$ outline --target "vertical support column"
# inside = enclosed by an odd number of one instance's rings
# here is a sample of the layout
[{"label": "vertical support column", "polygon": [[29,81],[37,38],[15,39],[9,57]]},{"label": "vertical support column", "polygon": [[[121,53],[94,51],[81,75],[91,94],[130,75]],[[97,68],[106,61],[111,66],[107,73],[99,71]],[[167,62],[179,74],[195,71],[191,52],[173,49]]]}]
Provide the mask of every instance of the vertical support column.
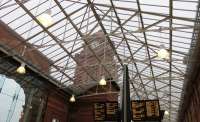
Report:
[{"label": "vertical support column", "polygon": [[27,104],[26,102],[24,113],[23,122],[28,122],[29,113],[30,111],[30,107],[32,102],[33,96],[36,90],[35,88],[31,88],[29,94],[28,93]]},{"label": "vertical support column", "polygon": [[41,98],[41,99],[38,112],[36,120],[36,122],[41,122],[43,110],[44,110],[45,104],[46,99],[45,98]]},{"label": "vertical support column", "polygon": [[129,66],[125,65],[123,67],[124,72],[123,77],[123,84],[122,95],[122,99],[120,100],[122,100],[121,104],[122,102],[122,108],[121,106],[122,110],[122,122],[131,122],[131,111],[130,96],[130,91],[129,80],[128,67]]}]

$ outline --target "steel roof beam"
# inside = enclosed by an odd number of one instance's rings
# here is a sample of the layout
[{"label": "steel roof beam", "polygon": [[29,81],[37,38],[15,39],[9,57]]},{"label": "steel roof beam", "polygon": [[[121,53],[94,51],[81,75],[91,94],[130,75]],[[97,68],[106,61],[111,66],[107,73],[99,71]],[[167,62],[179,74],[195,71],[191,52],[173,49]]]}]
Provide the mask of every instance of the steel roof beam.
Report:
[{"label": "steel roof beam", "polygon": [[104,34],[106,37],[109,43],[109,44],[113,51],[118,60],[122,67],[123,67],[123,65],[122,61],[117,52],[113,43],[108,35],[108,34],[101,21],[100,22],[100,17],[99,16],[94,8],[94,4],[89,0],[87,0],[88,3],[90,7],[93,12],[93,13],[101,28],[104,33]]},{"label": "steel roof beam", "polygon": [[[151,60],[151,56],[149,50],[147,39],[146,34],[147,33],[143,32],[144,39],[145,41],[145,45],[146,47],[149,60],[150,67],[151,71],[151,74],[154,78],[154,74]],[[142,17],[140,5],[139,0],[137,0],[137,5],[139,13],[141,23],[142,29],[146,28],[144,26],[143,17]],[[155,79],[153,80],[154,84],[154,88],[158,99],[158,95],[156,86]]]},{"label": "steel roof beam", "polygon": [[[77,65],[80,65],[80,62],[77,61],[70,53],[71,52],[67,52],[69,51],[61,44],[59,44],[60,40],[57,39],[53,34],[49,32],[47,28],[46,28],[38,21],[34,15],[33,16],[31,12],[30,14],[30,12],[19,0],[15,0],[20,6],[23,10],[24,8],[25,13],[26,11],[28,15],[36,22],[37,22],[38,26],[39,24],[41,28],[44,29],[45,32],[52,38],[53,38],[56,43],[58,43],[58,44],[71,58],[75,61]],[[82,67],[82,70],[84,70],[90,78],[94,80],[95,82],[96,80],[94,77],[90,76],[90,74],[89,73],[86,69]]]},{"label": "steel roof beam", "polygon": [[[137,9],[128,8],[122,7],[114,7],[117,9],[131,11],[135,12],[139,12],[143,14],[147,14],[156,16],[165,17],[169,17],[170,19],[170,16],[165,14],[163,14],[152,12],[144,11],[140,11]],[[195,19],[182,17],[174,16],[172,16],[172,19],[183,20],[184,21],[195,22]],[[97,6],[110,7],[110,5],[103,4],[97,3],[92,3]]]},{"label": "steel roof beam", "polygon": [[[118,22],[119,28],[120,28],[124,39],[128,48],[129,52],[131,56],[132,61],[134,61],[135,60],[133,54],[131,50],[131,48],[125,35],[123,29],[120,19],[118,16],[118,15],[113,2],[111,1],[113,0],[110,0],[112,7],[114,11],[115,15],[117,19],[117,24]],[[135,62],[133,62],[136,69],[137,73],[139,73],[139,72],[137,65]],[[148,95],[146,91],[146,88],[143,86],[143,88],[146,95],[147,100],[148,99]],[[140,75],[141,74],[138,74],[139,78],[142,84],[143,85],[143,81]],[[134,85],[133,82],[132,85]]]},{"label": "steel roof beam", "polygon": [[[78,34],[79,34],[81,38],[83,38],[84,43],[86,44],[88,48],[92,53],[94,55],[98,62],[102,64],[101,59],[100,61],[100,57],[99,59],[98,57],[94,51],[89,45],[89,44],[85,38],[82,37],[84,37],[83,33],[79,30],[75,23],[73,22],[69,16],[65,11],[57,0],[54,0],[57,5],[61,10],[65,16],[66,18],[72,25]],[[111,76],[112,76],[108,69],[103,65],[102,65],[106,72]]]},{"label": "steel roof beam", "polygon": [[[27,42],[35,37],[43,32],[45,32],[44,28],[43,30],[37,33],[26,39],[24,40],[26,41],[23,41],[16,45],[16,46],[9,50],[10,51],[18,47],[19,45],[27,43]],[[65,18],[65,17],[61,19],[54,23],[45,29],[50,29],[51,27],[55,27],[53,26],[64,20]],[[76,10],[70,14],[70,16],[74,14],[79,11],[85,7],[86,7],[86,5]]]}]

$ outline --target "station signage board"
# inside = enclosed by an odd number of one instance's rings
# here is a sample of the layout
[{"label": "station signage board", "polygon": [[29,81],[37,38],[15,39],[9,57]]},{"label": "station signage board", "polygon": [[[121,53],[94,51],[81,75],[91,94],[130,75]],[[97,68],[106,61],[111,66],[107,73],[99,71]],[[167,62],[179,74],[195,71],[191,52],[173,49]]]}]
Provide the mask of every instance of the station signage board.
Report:
[{"label": "station signage board", "polygon": [[160,110],[159,101],[157,100],[136,100],[131,102],[132,113],[132,117],[133,121],[159,121],[161,119],[160,114]]},{"label": "station signage board", "polygon": [[97,103],[94,103],[94,120],[97,121],[117,121],[118,119],[118,103],[116,102],[101,102]]}]

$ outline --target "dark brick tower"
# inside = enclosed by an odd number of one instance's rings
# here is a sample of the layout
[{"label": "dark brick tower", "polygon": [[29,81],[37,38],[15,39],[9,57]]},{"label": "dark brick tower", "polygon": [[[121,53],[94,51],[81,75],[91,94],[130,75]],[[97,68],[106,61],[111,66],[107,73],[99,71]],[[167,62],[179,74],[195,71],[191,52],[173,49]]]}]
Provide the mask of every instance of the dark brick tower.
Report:
[{"label": "dark brick tower", "polygon": [[[99,80],[101,79],[102,75],[104,75],[106,79],[110,79],[111,78],[116,80],[117,73],[117,69],[116,64],[114,60],[114,54],[106,39],[104,33],[99,31],[99,32],[96,33],[90,36],[91,35],[86,35],[85,37],[90,46],[94,51],[96,54],[96,55],[101,61],[109,71],[111,74],[110,76],[99,63],[96,58],[88,48],[88,46],[84,45],[82,46],[84,47],[82,51],[78,54],[75,55],[75,57],[82,66],[83,67],[96,79]],[[82,70],[80,66],[77,66],[75,72],[75,80],[74,85],[80,84],[80,82],[89,82],[93,80],[87,75],[87,73]]]}]

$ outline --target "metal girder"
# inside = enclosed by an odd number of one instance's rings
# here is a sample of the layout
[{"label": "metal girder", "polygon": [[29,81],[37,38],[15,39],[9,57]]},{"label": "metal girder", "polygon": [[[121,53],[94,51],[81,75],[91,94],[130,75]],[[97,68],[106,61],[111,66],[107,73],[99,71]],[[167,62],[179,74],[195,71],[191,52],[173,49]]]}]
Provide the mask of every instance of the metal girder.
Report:
[{"label": "metal girder", "polygon": [[[163,70],[165,71],[169,71],[170,70],[156,65],[152,64],[152,66]],[[151,65],[150,64],[145,62],[146,61],[140,60],[135,59],[136,61],[134,62],[139,62],[147,65]],[[181,73],[174,71],[170,71],[178,75],[186,76],[185,75],[184,73],[183,75],[181,71]]]},{"label": "metal girder", "polygon": [[89,0],[87,0],[88,3],[90,7],[93,12],[95,17],[99,24],[101,28],[104,33],[104,34],[106,37],[109,43],[109,44],[113,51],[118,60],[121,65],[122,67],[123,65],[122,61],[117,52],[113,44],[113,43],[108,35],[108,34],[101,21],[100,22],[100,17],[99,16],[94,8],[94,4]]},{"label": "metal girder", "polygon": [[[111,7],[103,16],[100,20],[101,21],[104,19],[111,10]],[[88,34],[89,36],[91,34],[98,25],[98,22],[90,31]]]},{"label": "metal girder", "polygon": [[[165,17],[169,17],[169,18],[171,17],[168,15],[159,13],[144,11],[140,11],[137,9],[130,8],[120,7],[114,7],[117,9],[121,10],[125,10],[129,11],[138,12],[142,14],[147,14],[156,16]],[[176,16],[172,16],[171,18],[174,19],[186,21],[193,22],[195,22],[195,20],[190,18],[180,17]],[[110,5],[103,4],[97,3],[93,3],[94,5],[99,6],[106,7],[110,7]]]},{"label": "metal girder", "polygon": [[[100,60],[94,51],[89,45],[89,44],[86,39],[85,39],[82,37],[84,37],[83,33],[79,30],[75,23],[73,22],[69,16],[62,7],[57,0],[54,0],[57,5],[61,10],[65,16],[67,20],[71,23],[74,28],[80,36],[82,39],[83,38],[83,40],[85,44],[86,44],[88,48],[92,53],[94,55],[98,62],[102,64],[101,60]],[[111,76],[111,74],[104,65],[102,65],[106,72]]]},{"label": "metal girder", "polygon": [[[115,15],[117,19],[117,24],[118,22],[119,27],[121,30],[123,37],[123,38],[125,41],[128,48],[129,52],[131,56],[131,58],[133,62],[137,72],[140,80],[142,84],[143,85],[143,81],[139,73],[139,71],[137,65],[134,61],[135,61],[133,54],[131,50],[131,48],[125,35],[123,29],[120,19],[118,16],[117,11],[116,12],[114,4],[112,0],[110,0],[112,7],[114,11]],[[146,91],[146,88],[143,86],[143,88],[146,95],[147,100],[148,99],[148,95]]]},{"label": "metal girder", "polygon": [[[169,30],[174,30],[174,31],[182,29],[192,29],[195,27],[189,26],[187,27],[176,27],[168,28],[170,27],[165,27],[158,29],[141,29],[133,31],[127,30],[126,29],[127,33],[126,31],[125,34],[136,33],[149,32],[157,32]],[[120,33],[112,33],[114,34],[110,34],[112,35],[115,36],[113,35],[117,35]],[[165,17],[164,19],[161,20],[167,19],[166,18]],[[148,25],[150,26],[153,24]],[[145,27],[146,28],[149,26]],[[169,19],[168,17],[167,20],[168,19]]]},{"label": "metal girder", "polygon": [[[29,13],[31,12],[18,0],[14,0],[20,5],[20,7],[24,9],[24,11],[26,11],[29,16],[36,22],[37,22],[38,26],[39,24],[41,28],[53,39],[54,39],[55,42],[58,43],[58,44],[71,58],[75,61],[77,65],[80,65],[80,61],[79,63],[70,53],[63,45],[59,43],[60,40],[56,38],[53,34],[48,31],[48,29],[43,26],[32,14],[33,13]],[[96,81],[96,79],[90,75],[88,71],[84,68],[82,66],[82,68],[92,80]]]},{"label": "metal girder", "polygon": [[[167,99],[169,96],[169,94],[165,93],[165,92],[160,90],[159,88],[157,91],[162,93],[166,95],[167,97],[168,95]],[[150,94],[149,95],[155,96],[155,97],[157,96],[151,93],[156,91],[152,91],[148,93]],[[180,100],[181,100],[179,97],[172,95],[172,97],[176,98]],[[153,89],[153,87],[145,84],[145,86]],[[142,91],[137,88],[136,89],[139,91]],[[160,97],[159,98],[160,100]]]},{"label": "metal girder", "polygon": [[[24,39],[26,40],[21,42],[11,49],[8,51],[11,51],[19,46],[19,45],[27,43],[27,42],[35,37],[43,32],[45,32],[44,28],[43,30],[38,32],[30,37],[26,39]],[[61,19],[54,23],[45,29],[47,29],[47,30],[51,28],[52,27],[65,19],[65,17]],[[88,5],[86,5],[76,10],[69,15],[70,16],[81,10],[85,7]]]},{"label": "metal girder", "polygon": [[[162,93],[166,95],[168,98],[169,94],[165,93],[166,92],[159,90],[161,89],[157,89],[157,91]],[[148,90],[150,96],[151,95],[152,95],[156,97],[157,96],[151,93],[156,91],[154,91],[149,92]],[[146,84],[144,84],[145,86],[153,89],[153,87]],[[179,97],[172,95],[174,97],[180,100],[181,100]],[[137,91],[141,91],[141,89],[136,88]],[[159,99],[161,98],[160,96]],[[130,80],[131,82],[131,79]],[[139,84],[140,84],[140,83],[139,82]]]},{"label": "metal girder", "polygon": [[[139,43],[144,44],[146,44],[139,39],[137,37],[135,41],[135,39],[127,38],[128,40],[133,41]],[[172,50],[172,52],[184,55],[188,55],[188,54],[181,52],[180,51]],[[159,47],[158,45],[148,44],[150,49],[150,47],[160,48]],[[123,38],[117,35],[114,35],[116,37],[121,38]],[[128,33],[132,35],[132,33],[128,32]],[[134,35],[133,34],[133,36],[134,36]],[[136,37],[136,36],[135,35],[135,37]]]},{"label": "metal girder", "polygon": [[[172,87],[182,90],[182,88],[178,87],[177,86],[171,85]],[[159,80],[156,81],[163,83],[163,84],[166,84],[169,85],[169,84]],[[148,76],[144,74],[141,74],[141,76],[147,77],[148,78]],[[132,72],[137,73],[133,71]],[[131,70],[130,70],[131,71]]]},{"label": "metal girder", "polygon": [[[11,7],[16,5],[16,3],[14,3],[1,7],[3,5],[0,6],[0,10],[7,9],[5,8]],[[25,3],[29,1],[30,0],[21,0],[22,3]],[[5,3],[4,2],[4,4],[5,4]]]},{"label": "metal girder", "polygon": [[[186,8],[175,5],[173,7],[173,2],[179,1],[178,3],[184,4],[191,3],[195,6],[199,2],[195,1],[183,0],[165,1],[165,3],[169,3],[169,5],[164,5],[160,2],[155,3],[153,2],[144,3],[144,1],[134,0],[136,1],[126,0],[110,0],[111,4],[106,2],[89,0],[85,1],[77,0],[54,0],[52,5],[47,5],[49,1],[45,0],[41,2],[43,4],[36,3],[32,6],[25,6],[30,13],[26,12],[20,13],[15,11],[23,11],[23,7],[17,5],[7,9],[3,9],[1,8],[11,4],[10,0],[8,0],[0,5],[0,9],[6,12],[0,12],[2,21],[6,23],[12,29],[18,33],[23,38],[28,38],[22,43],[30,42],[35,48],[32,50],[38,50],[52,61],[50,67],[54,70],[48,74],[41,74],[46,76],[47,79],[53,79],[53,83],[58,86],[59,80],[62,81],[62,88],[67,87],[71,89],[83,92],[82,89],[87,87],[86,83],[80,83],[80,86],[66,86],[75,79],[74,72],[77,65],[83,67],[70,57],[79,52],[84,48],[80,46],[83,42],[90,48],[90,44],[85,43],[88,39],[79,34],[86,31],[88,35],[95,33],[97,29],[101,29],[105,35],[111,49],[114,53],[116,62],[118,67],[121,67],[124,61],[127,62],[129,67],[133,67],[131,72],[131,76],[134,82],[130,82],[132,86],[132,93],[140,99],[140,97],[145,97],[147,91],[149,98],[156,98],[156,94],[165,106],[160,108],[170,110],[170,115],[169,120],[173,121],[177,111],[172,111],[179,106],[174,104],[173,99],[179,103],[180,95],[182,91],[182,86],[184,82],[188,77],[185,72],[186,68],[186,63],[183,62],[189,49],[192,32],[194,22],[196,21],[193,15],[197,10],[194,8]],[[36,22],[32,28],[27,28],[33,20],[28,17],[31,12],[43,5],[48,6],[53,12],[52,17],[57,21],[52,25],[42,30],[38,30],[36,29],[42,27]],[[170,61],[162,60],[155,58],[158,50],[160,49],[159,44],[163,44],[167,45],[170,55]],[[113,65],[111,64],[105,64],[97,59],[100,57],[96,57],[95,52],[90,53],[96,58],[98,63],[95,65],[103,65],[107,71],[107,65]],[[33,15],[35,17],[43,14],[45,9],[43,9]],[[70,47],[67,55],[66,50],[60,49],[60,43],[65,48]],[[21,24],[17,25],[21,18],[29,18],[30,19],[23,20]],[[72,24],[68,21],[67,13],[71,13],[70,17]],[[117,69],[119,79],[121,77],[121,69]],[[154,7],[168,11],[155,11]],[[85,11],[86,6],[89,10],[87,17],[83,17],[87,14]],[[63,30],[63,26],[70,25],[67,29]],[[74,46],[71,45],[76,42],[80,42],[81,43]],[[16,14],[15,18],[8,19],[9,17]],[[19,60],[27,63],[27,68],[29,66],[25,59]],[[14,70],[10,65],[8,72]],[[25,35],[30,32],[31,34],[30,38]],[[165,35],[163,36],[158,36],[158,32]],[[184,12],[187,14],[192,14],[185,17]],[[146,7],[153,8],[150,10],[146,9]],[[46,34],[46,29],[51,35]],[[183,15],[179,15],[179,12],[183,12]],[[141,18],[135,18],[136,14]],[[33,2],[30,0],[26,5]],[[39,68],[35,67],[40,74]],[[144,27],[140,28],[141,23]],[[76,36],[76,39],[70,39]],[[88,72],[90,76],[93,73]],[[144,7],[144,11],[140,9]],[[89,70],[85,66],[85,70]],[[52,34],[55,38],[57,39],[52,38]],[[147,56],[147,53],[152,54]],[[174,10],[177,14],[173,13]],[[10,53],[14,48],[9,51]],[[21,0],[15,0],[19,2]],[[95,51],[93,48],[91,51]],[[15,56],[12,53],[11,56]],[[62,80],[60,79],[64,76]],[[120,84],[120,79],[118,83]]]}]

